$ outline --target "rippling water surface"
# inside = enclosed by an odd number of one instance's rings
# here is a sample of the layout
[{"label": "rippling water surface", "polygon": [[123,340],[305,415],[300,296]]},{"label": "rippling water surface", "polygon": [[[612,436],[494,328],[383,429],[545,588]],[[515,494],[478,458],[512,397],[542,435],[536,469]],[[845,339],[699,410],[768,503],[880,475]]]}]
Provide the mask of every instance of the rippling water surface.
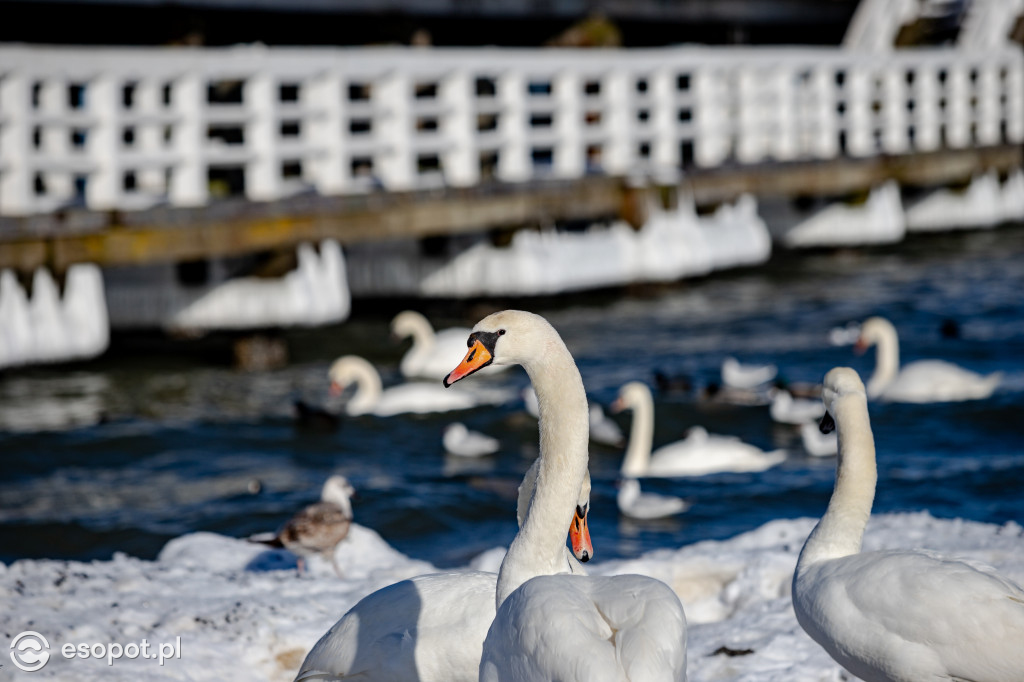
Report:
[{"label": "rippling water surface", "polygon": [[[444,415],[346,418],[334,432],[300,428],[291,415],[295,398],[337,409],[327,394],[326,368],[343,352],[365,355],[381,369],[386,385],[398,380],[397,363],[406,346],[390,340],[387,323],[397,308],[363,304],[343,326],[287,334],[292,363],[280,371],[252,373],[231,369],[223,340],[173,343],[148,339],[119,339],[103,358],[86,364],[0,373],[0,561],[29,557],[106,558],[116,551],[152,558],[169,538],[200,529],[236,536],[274,529],[299,507],[317,498],[322,481],[333,471],[348,475],[360,493],[354,504],[357,521],[378,531],[399,550],[442,566],[463,565],[473,556],[514,536],[514,488],[537,453],[537,426],[517,402]],[[833,365],[852,365],[866,378],[875,358],[829,344],[829,329],[879,313],[891,319],[900,331],[902,360],[939,357],[980,372],[1004,371],[1004,385],[990,400],[934,405],[871,405],[879,462],[877,511],[928,510],[935,515],[993,522],[1024,521],[1024,227],[994,231],[914,238],[887,248],[776,255],[769,265],[675,285],[539,301],[436,307],[427,310],[437,326],[470,325],[495,307],[522,307],[543,314],[556,326],[576,358],[592,400],[608,405],[626,380],[653,381],[653,371],[689,376],[698,387],[717,380],[722,357],[777,364],[788,382],[818,382]],[[657,394],[655,446],[681,438],[691,425],[738,436],[765,449],[787,448],[788,460],[766,473],[644,480],[644,489],[684,496],[694,503],[690,512],[670,520],[638,522],[620,518],[615,503],[615,482],[622,450],[593,444],[591,529],[598,558],[629,557],[642,551],[731,536],[778,517],[820,516],[831,491],[835,460],[806,457],[795,429],[773,424],[765,406],[735,407],[700,401],[693,392]],[[445,456],[440,440],[443,426],[456,419],[502,440],[499,455],[467,463]],[[527,379],[518,368],[490,381],[516,395]],[[945,338],[939,330],[947,318],[959,323],[959,338]],[[614,417],[628,432],[629,414]]]}]

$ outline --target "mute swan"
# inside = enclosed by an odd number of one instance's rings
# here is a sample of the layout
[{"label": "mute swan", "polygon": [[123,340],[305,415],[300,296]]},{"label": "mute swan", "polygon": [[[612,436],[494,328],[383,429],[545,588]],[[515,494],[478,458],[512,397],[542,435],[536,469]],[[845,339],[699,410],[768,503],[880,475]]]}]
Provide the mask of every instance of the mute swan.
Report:
[{"label": "mute swan", "polygon": [[654,404],[649,388],[641,382],[629,382],[620,389],[619,396],[613,405],[615,410],[632,409],[633,422],[624,459],[619,472],[626,478],[646,477],[696,476],[727,471],[736,472],[753,472],[766,470],[785,459],[784,451],[765,452],[734,437],[709,434],[703,427],[692,427],[687,438],[661,447],[652,454],[651,450],[654,428]]},{"label": "mute swan", "polygon": [[408,379],[414,378],[437,380],[443,378],[453,363],[465,354],[466,342],[470,329],[463,327],[453,327],[435,332],[433,327],[424,315],[416,311],[408,310],[401,312],[392,319],[390,327],[392,335],[399,340],[412,337],[412,345],[400,362],[399,368],[402,375]]},{"label": "mute swan", "polygon": [[837,427],[839,447],[835,488],[824,516],[810,534],[800,554],[792,582],[792,600],[797,619],[803,629],[843,667],[866,682],[917,682],[928,680],[987,682],[1020,682],[1024,673],[1024,589],[986,568],[924,551],[892,550],[860,552],[864,528],[870,516],[877,478],[874,445],[863,382],[851,368],[836,368],[827,373],[822,397],[828,412],[822,420],[822,430]]},{"label": "mute swan", "polygon": [[620,481],[617,496],[617,506],[623,515],[634,519],[645,520],[664,518],[687,511],[691,504],[679,497],[664,495],[642,491],[639,481],[634,478],[627,478]]},{"label": "mute swan", "polygon": [[920,360],[900,367],[898,337],[895,327],[886,319],[873,316],[862,324],[860,335],[855,345],[855,351],[863,352],[872,345],[877,345],[875,370],[867,384],[867,394],[869,398],[897,402],[921,403],[959,401],[985,398],[990,397],[1001,381],[1002,374],[997,372],[984,376],[941,360]]},{"label": "mute swan", "polygon": [[304,557],[320,555],[330,559],[336,573],[341,576],[334,554],[336,547],[348,534],[353,516],[350,498],[355,492],[346,478],[340,475],[332,475],[324,484],[321,494],[321,500],[300,510],[276,533],[250,536],[249,540],[275,547],[283,547],[297,556],[297,567],[300,574],[304,571]]},{"label": "mute swan", "polygon": [[[494,597],[498,575],[489,572],[468,571],[420,575],[382,588],[361,599],[314,645],[300,668],[295,682],[310,680],[324,681],[348,679],[383,680],[391,682],[477,682],[483,641],[495,614]],[[588,474],[576,497],[576,513],[569,528],[572,553],[562,543],[562,571],[577,574],[586,573],[577,559],[586,561],[594,554],[585,518],[589,510],[590,481]],[[534,494],[539,462],[534,461],[518,490],[517,520],[521,524]]]},{"label": "mute swan", "polygon": [[633,681],[686,680],[686,626],[683,608],[674,592],[665,584],[645,576],[629,575],[605,577],[554,575],[559,564],[559,541],[556,530],[572,519],[573,511],[568,495],[579,487],[588,466],[588,404],[581,376],[570,353],[556,331],[544,318],[527,312],[509,310],[487,316],[474,327],[467,356],[444,380],[446,387],[487,365],[523,365],[537,393],[540,413],[540,449],[537,490],[520,529],[501,564],[495,595],[497,613],[485,639],[480,667],[481,682],[500,680]]},{"label": "mute swan", "polygon": [[498,451],[500,444],[497,439],[475,431],[470,431],[462,422],[453,422],[445,427],[443,432],[442,441],[446,452],[461,457],[478,457],[494,453]]},{"label": "mute swan", "polygon": [[726,357],[721,364],[721,377],[724,384],[733,388],[752,389],[762,385],[774,379],[777,374],[777,366],[773,364],[765,365],[757,365],[741,364],[735,357]]},{"label": "mute swan", "polygon": [[466,392],[457,393],[447,392],[433,384],[422,382],[410,382],[383,389],[380,374],[366,359],[348,354],[336,360],[328,370],[333,392],[340,393],[348,384],[356,383],[356,391],[345,407],[345,412],[353,416],[371,413],[378,416],[390,416],[402,413],[418,413],[441,412],[475,407],[478,403],[476,396]]},{"label": "mute swan", "polygon": [[[589,433],[591,441],[617,447],[621,446],[624,441],[624,436],[620,427],[606,415],[600,405],[595,403],[589,403],[588,415],[589,421]],[[528,386],[521,391],[526,411],[535,418],[539,418],[539,411],[537,395],[532,386]]]},{"label": "mute swan", "polygon": [[770,393],[771,397],[769,412],[773,421],[784,424],[799,425],[820,419],[824,413],[824,408],[820,400],[814,400],[807,398],[797,398],[789,391],[783,388],[773,388]]}]

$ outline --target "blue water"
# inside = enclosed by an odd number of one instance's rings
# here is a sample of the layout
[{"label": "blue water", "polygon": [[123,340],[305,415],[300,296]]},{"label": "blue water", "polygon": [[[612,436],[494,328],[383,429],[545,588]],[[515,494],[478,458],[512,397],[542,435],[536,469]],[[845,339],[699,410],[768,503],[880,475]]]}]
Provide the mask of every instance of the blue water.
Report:
[{"label": "blue water", "polygon": [[[108,559],[116,551],[153,558],[168,539],[198,529],[236,536],[273,529],[316,496],[329,473],[345,473],[358,489],[355,516],[403,552],[442,566],[456,566],[514,536],[514,488],[537,452],[536,422],[516,403],[447,415],[345,419],[335,432],[301,428],[292,417],[292,399],[327,403],[326,366],[337,354],[359,353],[381,367],[386,384],[398,380],[397,363],[405,347],[390,340],[387,326],[396,306],[362,304],[343,326],[286,333],[292,363],[274,372],[244,372],[230,368],[226,340],[180,341],[119,337],[111,351],[94,362],[0,374],[0,561],[31,557]],[[577,360],[592,399],[607,405],[626,380],[653,381],[653,371],[688,375],[698,386],[717,380],[721,359],[731,354],[746,362],[774,362],[789,382],[818,382],[830,367],[849,364],[866,377],[873,367],[873,351],[861,357],[828,342],[829,329],[881,313],[900,329],[902,360],[939,357],[980,372],[1004,371],[1003,387],[989,400],[943,405],[871,405],[879,462],[878,512],[928,509],[933,515],[1000,523],[1024,516],[1024,227],[984,232],[918,237],[884,248],[777,254],[766,266],[663,286],[541,300],[430,306],[427,310],[437,326],[468,325],[497,307],[522,307],[543,314],[559,329]],[[835,459],[804,456],[795,429],[772,424],[767,408],[712,405],[685,393],[657,394],[655,445],[681,438],[694,423],[769,448],[790,448],[788,460],[766,473],[644,480],[644,489],[684,496],[694,503],[690,512],[671,520],[641,523],[620,518],[613,498],[621,451],[593,444],[591,528],[597,559],[634,556],[640,552],[735,535],[772,519],[820,515],[831,491]],[[463,465],[443,455],[440,431],[455,418],[502,440],[500,455]],[[959,323],[959,338],[945,338],[939,330],[947,318]],[[496,381],[525,387],[525,374],[515,369]],[[614,417],[628,430],[629,414]]]}]

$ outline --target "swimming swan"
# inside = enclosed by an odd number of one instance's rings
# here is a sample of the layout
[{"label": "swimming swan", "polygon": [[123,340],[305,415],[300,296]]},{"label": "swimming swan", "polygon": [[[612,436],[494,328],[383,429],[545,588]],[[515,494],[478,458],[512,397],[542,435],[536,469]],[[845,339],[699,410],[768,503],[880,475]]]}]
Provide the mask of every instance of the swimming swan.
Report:
[{"label": "swimming swan", "polygon": [[998,386],[1002,377],[1000,371],[984,376],[942,360],[919,360],[900,367],[898,335],[892,323],[882,317],[872,317],[864,322],[858,339],[854,347],[856,352],[863,352],[873,345],[877,345],[875,370],[867,384],[867,394],[869,398],[898,402],[921,403],[959,401],[989,398]]},{"label": "swimming swan", "polygon": [[686,627],[683,609],[674,592],[665,584],[645,576],[627,575],[605,577],[558,575],[560,543],[556,530],[572,520],[571,491],[578,490],[588,466],[588,403],[579,370],[560,336],[544,318],[524,311],[503,311],[486,317],[474,327],[467,356],[444,380],[446,387],[487,365],[523,365],[537,393],[540,417],[540,450],[536,493],[520,529],[501,564],[494,597],[498,611],[484,643],[479,675],[482,682],[548,680],[602,682],[686,680]]},{"label": "swimming swan", "polygon": [[456,393],[446,392],[435,384],[424,382],[408,382],[384,389],[379,372],[363,357],[348,355],[338,359],[330,366],[329,373],[333,392],[339,394],[350,384],[356,384],[356,390],[345,406],[346,413],[353,416],[368,414],[379,416],[390,416],[402,413],[418,413],[441,412],[471,408],[480,404],[476,395],[465,392]]},{"label": "swimming swan", "polygon": [[799,556],[792,584],[792,602],[800,626],[850,673],[868,682],[918,682],[926,680],[985,682],[1020,682],[1024,673],[1024,589],[989,569],[926,551],[895,549],[861,553],[863,532],[870,516],[877,479],[874,442],[870,426],[864,385],[853,369],[835,368],[826,375],[822,398],[828,411],[822,421],[823,429],[837,427],[839,447],[835,488],[825,514],[809,536]]},{"label": "swimming swan", "polygon": [[470,329],[463,327],[454,327],[436,331],[424,315],[414,310],[405,310],[397,314],[391,322],[390,328],[393,337],[400,340],[411,337],[412,345],[400,361],[399,368],[402,375],[408,379],[423,379],[440,380],[466,351],[466,342]]},{"label": "swimming swan", "polygon": [[721,472],[753,472],[766,470],[785,459],[785,451],[766,452],[735,437],[709,434],[703,427],[692,427],[686,439],[665,445],[651,452],[654,429],[654,403],[649,387],[640,382],[629,382],[621,388],[618,397],[612,406],[613,410],[632,409],[633,420],[625,456],[619,472],[626,478],[650,477],[698,476]]}]

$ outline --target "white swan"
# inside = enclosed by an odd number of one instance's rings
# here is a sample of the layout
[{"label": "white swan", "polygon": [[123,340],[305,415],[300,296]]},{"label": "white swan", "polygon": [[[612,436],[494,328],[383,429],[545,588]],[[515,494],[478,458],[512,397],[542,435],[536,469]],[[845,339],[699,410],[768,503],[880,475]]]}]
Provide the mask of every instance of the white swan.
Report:
[{"label": "white swan", "polygon": [[[589,419],[589,433],[591,441],[620,448],[624,441],[624,435],[618,424],[607,416],[601,406],[596,403],[589,403],[588,415]],[[522,397],[526,411],[535,418],[539,418],[539,412],[538,399],[535,391],[531,385],[522,390]]]},{"label": "white swan", "polygon": [[350,384],[356,384],[356,390],[345,406],[345,412],[350,415],[373,414],[379,416],[389,416],[401,413],[418,413],[441,412],[476,407],[480,402],[476,395],[465,392],[456,393],[447,391],[435,384],[424,382],[409,382],[384,389],[379,372],[366,359],[348,354],[336,360],[329,369],[329,375],[332,385],[332,392],[339,394]]},{"label": "white swan", "polygon": [[877,479],[874,442],[869,421],[864,384],[851,368],[836,368],[827,373],[822,397],[829,413],[822,419],[823,428],[838,427],[839,450],[835,488],[825,514],[809,536],[799,556],[792,586],[793,607],[801,627],[848,671],[867,682],[943,680],[981,682],[1020,682],[1024,673],[1024,589],[984,567],[922,551],[890,550],[860,552],[864,528],[870,516]]},{"label": "white swan", "polygon": [[1001,381],[1002,373],[998,372],[985,376],[941,360],[920,360],[900,367],[898,336],[895,328],[886,318],[872,317],[863,323],[855,348],[856,352],[863,352],[872,345],[877,345],[875,370],[867,384],[867,394],[870,399],[880,399],[888,401],[918,403],[958,401],[988,398],[995,390]]},{"label": "white swan", "polygon": [[[323,635],[307,655],[296,677],[296,681],[367,680],[385,680],[389,682],[477,682],[484,639],[495,615],[494,598],[498,574],[481,571],[468,571],[420,575],[385,587],[363,598]],[[587,475],[576,499],[576,512],[569,527],[570,552],[563,542],[560,570],[574,574],[586,574],[578,559],[587,560],[594,554],[585,518],[589,510],[590,479]],[[521,526],[535,490],[539,461],[534,461],[519,488],[517,519]]]},{"label": "white swan", "polygon": [[771,399],[769,410],[770,415],[774,422],[786,424],[799,425],[820,419],[824,413],[824,408],[820,400],[815,400],[808,398],[798,398],[784,388],[774,388],[770,391]]},{"label": "white swan", "polygon": [[492,454],[498,451],[500,444],[497,439],[475,431],[471,431],[462,422],[453,422],[445,427],[442,437],[442,442],[446,452],[461,457],[473,458]]},{"label": "white swan", "polygon": [[709,434],[704,428],[697,426],[691,428],[686,439],[665,445],[651,452],[654,429],[654,407],[650,389],[642,382],[629,382],[622,387],[613,406],[615,410],[629,409],[633,410],[633,420],[625,456],[619,472],[626,478],[648,477],[696,476],[722,472],[754,472],[766,470],[785,459],[785,452],[781,450],[766,452],[735,437]]},{"label": "white swan", "polygon": [[690,503],[679,497],[647,492],[643,491],[638,480],[634,478],[627,478],[620,481],[616,499],[619,510],[626,517],[641,520],[648,520],[664,518],[685,512],[691,507]]},{"label": "white swan", "polygon": [[277,533],[250,536],[249,540],[275,547],[283,547],[297,556],[297,568],[300,575],[304,570],[304,559],[309,556],[320,555],[330,559],[336,573],[341,576],[334,553],[337,546],[348,534],[353,517],[350,498],[356,492],[346,478],[340,475],[333,475],[327,479],[322,489],[320,501],[305,507],[290,518]]},{"label": "white swan", "polygon": [[684,612],[676,594],[665,584],[644,576],[629,575],[605,577],[553,575],[559,567],[560,541],[555,531],[571,520],[574,511],[566,495],[579,488],[587,469],[589,419],[585,390],[576,364],[557,332],[542,317],[522,311],[503,311],[486,317],[474,327],[467,356],[444,380],[446,386],[489,364],[523,365],[537,393],[540,413],[540,449],[537,490],[522,525],[502,563],[496,587],[497,614],[485,640],[480,667],[480,680],[638,681],[685,680],[686,629]]},{"label": "white swan", "polygon": [[[416,311],[407,310],[401,312],[392,319],[390,327],[392,335],[398,340],[412,337],[412,346],[405,354],[400,362],[399,368],[402,375],[410,380],[415,378],[437,380],[441,380],[450,369],[466,352],[466,339],[471,331],[466,327],[454,327],[436,331],[424,315]],[[491,372],[505,368],[494,368]]]},{"label": "white swan", "polygon": [[733,388],[752,389],[762,385],[774,379],[777,374],[777,366],[773,364],[759,365],[741,364],[735,357],[726,357],[721,364],[721,379],[724,384]]}]

